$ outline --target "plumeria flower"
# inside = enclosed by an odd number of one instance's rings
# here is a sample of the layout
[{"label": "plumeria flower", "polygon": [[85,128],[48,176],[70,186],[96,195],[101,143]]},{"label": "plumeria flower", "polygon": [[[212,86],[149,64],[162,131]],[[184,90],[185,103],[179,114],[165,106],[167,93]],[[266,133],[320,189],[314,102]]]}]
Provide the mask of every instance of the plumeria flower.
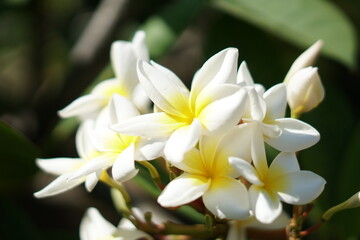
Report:
[{"label": "plumeria flower", "polygon": [[77,116],[83,119],[92,118],[96,117],[99,112],[105,107],[106,107],[112,95],[116,93],[126,97],[134,102],[141,111],[148,112],[147,108],[149,108],[149,100],[144,93],[138,83],[138,79],[136,71],[136,64],[139,59],[146,61],[149,61],[149,55],[147,47],[145,43],[145,33],[141,31],[138,31],[131,42],[125,41],[117,41],[112,44],[111,49],[111,60],[116,78],[107,80],[101,82],[88,94],[78,98],[63,109],[59,111],[59,115],[63,118]]},{"label": "plumeria flower", "polygon": [[244,240],[248,239],[247,236],[247,229],[249,228],[265,230],[266,229],[274,229],[272,230],[279,229],[283,229],[288,225],[289,221],[289,216],[283,211],[274,221],[269,224],[265,224],[260,222],[253,216],[245,220],[229,221],[229,229],[226,238],[226,240]]},{"label": "plumeria flower", "polygon": [[292,114],[299,115],[304,112],[308,112],[317,107],[320,102],[324,99],[325,93],[323,85],[319,76],[317,68],[312,67],[308,67],[300,70],[293,75],[289,80],[287,84],[287,98]]},{"label": "plumeria flower", "polygon": [[118,227],[113,226],[111,223],[104,219],[97,209],[93,208],[89,208],[86,213],[81,222],[80,227],[80,239],[83,240],[125,240],[148,239],[152,239],[152,237],[145,233],[135,228],[135,226],[128,220],[123,218],[120,222]]},{"label": "plumeria flower", "polygon": [[316,42],[298,57],[294,62],[290,68],[284,80],[284,83],[287,84],[291,77],[296,73],[302,69],[313,65],[319,55],[323,45],[324,44],[322,40],[319,40]]},{"label": "plumeria flower", "polygon": [[237,156],[250,161],[251,159],[250,147],[254,129],[252,124],[242,124],[235,127],[222,138],[211,136],[204,136],[200,139],[199,146],[199,150],[195,148],[189,151],[185,156],[182,162],[174,162],[170,161],[173,165],[183,171],[181,175],[170,182],[165,188],[158,199],[158,203],[164,207],[177,207],[191,202],[201,197],[207,209],[221,219],[245,219],[249,217],[249,203],[248,194],[246,188],[241,181],[234,179],[240,176],[230,164],[227,159],[231,156]]},{"label": "plumeria flower", "polygon": [[76,137],[76,148],[78,152],[79,158],[64,158],[42,159],[37,159],[36,162],[39,167],[44,171],[51,174],[58,175],[56,179],[44,188],[33,194],[39,198],[46,197],[58,194],[64,192],[73,188],[79,185],[84,182],[87,190],[92,191],[99,179],[101,175],[102,171],[96,171],[89,174],[80,178],[69,181],[69,179],[75,172],[92,159],[100,156],[100,152],[93,148],[90,142],[89,130],[92,125],[92,120],[87,120],[82,124],[78,130]]},{"label": "plumeria flower", "polygon": [[250,202],[251,208],[256,218],[263,223],[271,223],[279,216],[282,211],[282,206],[281,201],[294,205],[304,205],[316,199],[324,189],[325,181],[321,176],[309,171],[300,170],[298,162],[295,153],[291,153],[281,152],[273,161],[269,168],[267,163],[264,145],[261,139],[259,132],[258,137],[254,137],[252,147],[253,166],[247,161],[243,159],[232,156],[229,160],[232,166],[236,168],[239,174],[252,184],[249,190]]},{"label": "plumeria flower", "polygon": [[113,131],[109,128],[112,124],[137,116],[140,114],[134,105],[129,100],[122,96],[117,94],[114,94],[108,107],[101,112],[95,122],[94,127],[90,133],[91,142],[95,149],[102,155],[84,164],[74,173],[70,179],[75,179],[80,178],[94,172],[100,171],[112,167],[112,177],[116,180],[122,182],[129,180],[136,175],[138,171],[135,167],[135,160],[151,160],[160,157],[165,143],[165,139],[150,139],[121,134]]},{"label": "plumeria flower", "polygon": [[177,76],[169,70],[153,62],[149,64],[143,61],[138,62],[138,72],[140,82],[144,90],[160,111],[158,112],[139,116],[116,124],[113,129],[125,134],[149,137],[169,137],[164,150],[165,157],[174,161],[181,161],[185,153],[195,146],[201,134],[210,135],[214,135],[222,133],[236,125],[240,120],[245,104],[245,92],[236,85],[236,74],[238,51],[233,48],[228,48],[211,57],[194,76],[191,90],[190,92]]},{"label": "plumeria flower", "polygon": [[[287,99],[286,86],[282,83],[274,86],[268,90],[263,94],[256,89],[256,86],[249,84],[243,88],[246,89],[248,96],[248,102],[247,107],[242,119],[243,122],[256,123],[262,131],[265,142],[279,151],[290,152],[296,152],[310,147],[318,142],[320,138],[319,132],[314,128],[308,124],[297,119],[289,118],[285,118]],[[248,70],[245,65],[242,69],[241,67],[239,73],[252,79]]]}]

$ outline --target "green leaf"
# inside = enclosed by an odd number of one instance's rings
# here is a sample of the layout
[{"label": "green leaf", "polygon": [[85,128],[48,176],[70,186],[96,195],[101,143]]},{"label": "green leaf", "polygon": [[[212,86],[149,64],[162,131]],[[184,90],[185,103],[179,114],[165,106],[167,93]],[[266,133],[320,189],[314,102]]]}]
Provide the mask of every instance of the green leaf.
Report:
[{"label": "green leaf", "polygon": [[29,178],[34,174],[36,170],[35,161],[34,161],[37,156],[39,156],[39,151],[28,139],[15,129],[4,123],[0,121],[0,161],[1,165],[0,170],[0,189],[5,188],[10,188],[14,185]]},{"label": "green leaf", "polygon": [[328,1],[318,0],[294,0],[290,1],[286,0],[213,0],[214,5],[222,10],[239,18],[243,19],[292,43],[300,47],[306,48],[321,38],[324,42],[323,53],[332,58],[341,62],[351,68],[355,67],[357,44],[355,29],[346,16],[332,3]]}]

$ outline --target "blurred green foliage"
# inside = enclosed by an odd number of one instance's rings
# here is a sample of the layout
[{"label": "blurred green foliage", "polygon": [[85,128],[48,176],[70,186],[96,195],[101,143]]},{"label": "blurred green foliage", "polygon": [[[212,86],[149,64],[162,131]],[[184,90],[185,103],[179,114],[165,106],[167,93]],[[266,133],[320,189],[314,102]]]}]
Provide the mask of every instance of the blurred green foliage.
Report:
[{"label": "blurred green foliage", "polygon": [[[321,141],[313,147],[302,152],[299,157],[303,168],[316,172],[327,180],[326,189],[318,201],[309,221],[314,223],[326,209],[346,199],[359,189],[360,150],[359,95],[359,56],[360,2],[352,0],[335,1],[313,0],[203,0],[199,1],[183,0],[162,1],[150,0],[133,0],[125,6],[124,17],[119,20],[108,19],[105,15],[103,21],[117,21],[106,40],[93,41],[98,45],[87,45],[89,50],[100,49],[79,67],[74,49],[102,3],[107,2],[111,4],[111,0],[93,0],[89,1],[75,0],[9,0],[0,2],[0,162],[0,189],[8,200],[0,202],[6,219],[17,219],[1,228],[1,237],[16,229],[22,229],[29,239],[45,239],[42,229],[32,230],[44,226],[45,219],[38,219],[31,208],[22,204],[31,198],[32,184],[31,178],[36,172],[34,161],[35,157],[75,156],[72,138],[76,124],[73,120],[60,123],[55,112],[82,93],[93,81],[112,76],[109,64],[109,50],[111,42],[120,39],[130,39],[135,29],[145,29],[152,58],[171,68],[172,62],[176,62],[179,76],[188,84],[194,72],[206,58],[224,48],[231,46],[239,48],[241,60],[246,60],[255,81],[267,87],[282,81],[293,60],[306,48],[318,39],[323,39],[325,43],[322,55],[317,64],[326,92],[325,102],[312,112],[305,114],[302,119],[316,127],[322,136]],[[360,219],[360,209],[354,209],[337,215],[310,239],[356,239],[360,237],[360,230],[357,225]],[[75,232],[71,237],[66,234],[58,239],[75,239]],[[16,239],[22,239],[24,235],[14,235]],[[144,174],[137,177],[141,184]]]}]

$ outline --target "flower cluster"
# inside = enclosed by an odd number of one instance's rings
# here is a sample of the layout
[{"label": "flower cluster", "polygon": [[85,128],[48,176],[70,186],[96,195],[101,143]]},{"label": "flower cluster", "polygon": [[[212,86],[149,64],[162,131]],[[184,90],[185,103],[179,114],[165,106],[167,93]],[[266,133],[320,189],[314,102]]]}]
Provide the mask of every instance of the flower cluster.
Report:
[{"label": "flower cluster", "polygon": [[[165,186],[157,180],[162,191],[157,200],[162,207],[172,208],[201,201],[207,213],[220,220],[246,220],[251,219],[262,224],[271,224],[282,215],[282,202],[294,205],[304,205],[316,199],[324,188],[325,180],[315,173],[300,169],[296,153],[317,143],[320,138],[318,131],[298,118],[301,113],[309,111],[318,105],[324,97],[324,91],[316,68],[311,67],[321,47],[322,42],[317,42],[295,61],[284,81],[265,91],[263,86],[254,82],[245,61],[238,66],[238,50],[234,48],[224,49],[207,60],[194,76],[190,91],[172,71],[150,60],[144,32],[137,32],[132,42],[118,41],[112,44],[111,57],[115,78],[101,82],[87,95],[80,97],[59,112],[61,117],[79,117],[81,123],[76,136],[76,146],[79,158],[38,159],[37,164],[42,170],[59,176],[53,182],[35,194],[39,198],[59,194],[83,183],[88,191],[92,191],[99,180],[116,184],[130,180],[138,173],[137,164],[142,164],[153,172],[157,170],[149,161],[165,160],[169,171],[176,176]],[[122,231],[126,234],[120,238],[122,227],[116,228],[104,220],[95,209],[90,209],[81,225],[81,239],[135,239],[139,236],[150,238],[135,229],[129,238],[129,229]],[[273,161],[267,161],[265,143],[280,152]],[[286,117],[287,105],[291,110],[291,117]],[[105,226],[98,231],[99,226]]]}]

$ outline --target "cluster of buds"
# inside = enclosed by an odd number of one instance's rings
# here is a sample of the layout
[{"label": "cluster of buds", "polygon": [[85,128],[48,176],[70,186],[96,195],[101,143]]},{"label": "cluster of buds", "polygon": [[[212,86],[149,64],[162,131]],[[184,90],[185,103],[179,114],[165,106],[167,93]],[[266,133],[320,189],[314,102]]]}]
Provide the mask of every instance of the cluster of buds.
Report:
[{"label": "cluster of buds", "polygon": [[[118,190],[124,199],[123,214],[133,225],[115,227],[101,217],[96,209],[89,209],[81,225],[81,239],[123,239],[152,238],[169,234],[192,235],[178,230],[171,232],[176,226],[165,224],[156,225],[141,220],[133,211],[128,194],[121,184],[132,179],[139,171],[137,165],[141,165],[148,169],[155,183],[162,191],[156,200],[162,207],[171,209],[188,204],[206,216],[208,224],[204,232],[204,237],[224,235],[229,239],[244,239],[246,226],[284,226],[283,202],[292,205],[305,205],[315,200],[324,189],[325,180],[313,172],[300,169],[296,153],[317,143],[321,137],[318,131],[308,124],[298,119],[299,115],[316,107],[324,97],[324,91],[316,68],[311,67],[323,43],[317,42],[295,61],[284,81],[265,91],[264,86],[254,83],[245,61],[238,66],[238,49],[228,48],[219,52],[206,61],[194,76],[190,91],[172,71],[150,60],[144,32],[137,32],[131,42],[119,41],[113,43],[111,50],[111,60],[115,75],[114,79],[102,81],[88,94],[77,99],[58,113],[63,117],[78,117],[81,121],[76,137],[76,146],[79,158],[38,159],[37,164],[42,170],[59,176],[34,196],[40,198],[59,194],[83,183],[90,193],[99,180]],[[157,165],[169,171],[172,176],[167,184],[161,181],[157,170],[150,160],[161,162]],[[280,152],[270,163],[266,158],[265,143]],[[285,117],[288,104],[291,110],[291,117]]]}]

